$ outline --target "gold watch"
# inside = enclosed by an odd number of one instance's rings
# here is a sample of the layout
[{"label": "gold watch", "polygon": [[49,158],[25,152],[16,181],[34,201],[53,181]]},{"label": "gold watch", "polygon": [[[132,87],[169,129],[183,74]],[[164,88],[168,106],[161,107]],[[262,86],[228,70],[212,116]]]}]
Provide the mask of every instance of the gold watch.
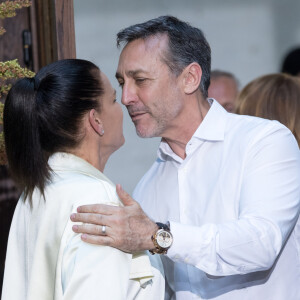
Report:
[{"label": "gold watch", "polygon": [[151,238],[155,247],[154,249],[150,250],[149,250],[151,254],[166,254],[168,250],[171,246],[173,241],[173,237],[170,231],[170,227],[168,224],[158,223],[157,221],[156,225],[157,224],[159,228],[157,231]]}]

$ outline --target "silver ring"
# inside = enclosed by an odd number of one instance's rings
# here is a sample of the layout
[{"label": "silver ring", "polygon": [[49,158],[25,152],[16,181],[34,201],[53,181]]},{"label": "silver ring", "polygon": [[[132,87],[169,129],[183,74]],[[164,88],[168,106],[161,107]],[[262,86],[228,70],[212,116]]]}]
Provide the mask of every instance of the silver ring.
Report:
[{"label": "silver ring", "polygon": [[102,231],[101,229],[103,235],[106,235],[106,227],[104,224],[102,227]]}]

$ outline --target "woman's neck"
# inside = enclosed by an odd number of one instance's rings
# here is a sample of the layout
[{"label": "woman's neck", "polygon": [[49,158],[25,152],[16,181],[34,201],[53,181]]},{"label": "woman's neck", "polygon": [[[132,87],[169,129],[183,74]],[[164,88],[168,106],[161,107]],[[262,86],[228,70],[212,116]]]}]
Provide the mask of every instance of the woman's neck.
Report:
[{"label": "woman's neck", "polygon": [[107,161],[111,153],[100,151],[100,146],[94,143],[91,143],[85,140],[79,145],[79,146],[71,150],[67,151],[68,152],[77,156],[83,159],[102,172],[103,172]]}]

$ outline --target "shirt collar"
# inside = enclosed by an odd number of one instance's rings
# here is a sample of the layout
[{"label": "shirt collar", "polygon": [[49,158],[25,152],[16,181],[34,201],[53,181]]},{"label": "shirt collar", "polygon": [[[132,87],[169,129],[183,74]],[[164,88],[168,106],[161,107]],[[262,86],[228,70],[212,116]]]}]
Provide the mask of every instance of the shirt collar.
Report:
[{"label": "shirt collar", "polygon": [[79,157],[69,153],[59,152],[57,152],[50,156],[50,157],[48,161],[51,168],[54,172],[72,172],[79,173],[105,181],[110,182],[108,183],[113,184],[104,174],[89,163],[83,159]]},{"label": "shirt collar", "polygon": [[[195,138],[200,139],[206,141],[223,141],[225,134],[225,127],[228,115],[228,113],[216,100],[212,98],[208,98],[207,100],[210,104],[210,108],[203,120],[193,135],[191,140]],[[159,158],[166,161],[166,156],[170,156],[174,158],[176,156],[172,150],[166,142],[162,139],[157,153]]]},{"label": "shirt collar", "polygon": [[203,140],[214,141],[223,141],[225,133],[225,127],[228,115],[228,113],[214,98],[209,98],[208,101],[211,106],[208,112],[203,120],[197,129],[192,138],[194,137],[199,138]]}]

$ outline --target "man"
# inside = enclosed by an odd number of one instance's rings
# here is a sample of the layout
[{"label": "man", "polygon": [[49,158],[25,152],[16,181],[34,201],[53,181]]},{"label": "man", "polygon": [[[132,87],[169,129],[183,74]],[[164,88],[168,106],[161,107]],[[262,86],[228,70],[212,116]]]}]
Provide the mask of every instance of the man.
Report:
[{"label": "man", "polygon": [[208,97],[211,98],[217,99],[220,104],[229,112],[235,112],[236,99],[238,94],[238,84],[237,80],[234,75],[228,72],[217,70],[212,70],[210,80],[210,85],[208,91]]},{"label": "man", "polygon": [[212,99],[206,99],[210,73],[210,48],[201,31],[173,17],[164,16],[122,30],[118,35],[118,44],[125,43],[120,58],[116,76],[122,88],[122,102],[127,108],[140,137],[162,136],[157,159],[138,185],[134,194],[141,207],[117,185],[117,191],[125,207],[115,207],[96,205],[77,208],[80,213],[71,216],[72,220],[91,224],[74,226],[74,232],[83,232],[82,239],[88,242],[115,247],[130,252],[147,249],[161,254],[169,287],[166,299],[220,299],[224,300],[273,299],[300,299],[299,278],[300,272],[294,227],[299,214],[300,174],[300,160],[298,146],[290,131],[277,122],[251,117],[228,114],[220,104]]}]

